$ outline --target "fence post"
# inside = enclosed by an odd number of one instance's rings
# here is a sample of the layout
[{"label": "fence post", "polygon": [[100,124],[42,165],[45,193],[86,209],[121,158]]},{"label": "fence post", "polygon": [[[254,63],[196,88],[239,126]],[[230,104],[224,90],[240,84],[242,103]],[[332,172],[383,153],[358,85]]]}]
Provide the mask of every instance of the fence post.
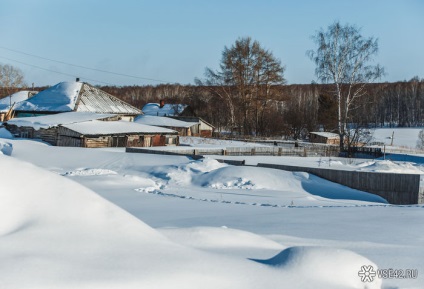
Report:
[{"label": "fence post", "polygon": [[255,148],[252,148],[251,150],[251,154],[252,156],[256,154],[256,152]]},{"label": "fence post", "polygon": [[282,154],[282,147],[279,147],[278,150],[278,156],[281,156]]}]

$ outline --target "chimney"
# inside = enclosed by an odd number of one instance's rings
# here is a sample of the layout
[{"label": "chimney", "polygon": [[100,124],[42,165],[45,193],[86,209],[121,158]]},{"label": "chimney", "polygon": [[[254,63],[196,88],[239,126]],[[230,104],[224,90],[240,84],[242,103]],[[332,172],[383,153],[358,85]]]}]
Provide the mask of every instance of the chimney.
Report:
[{"label": "chimney", "polygon": [[77,77],[76,80],[76,82],[79,82],[80,80],[81,79]]},{"label": "chimney", "polygon": [[165,100],[163,99],[161,99],[160,102],[160,108],[163,108],[165,104]]}]

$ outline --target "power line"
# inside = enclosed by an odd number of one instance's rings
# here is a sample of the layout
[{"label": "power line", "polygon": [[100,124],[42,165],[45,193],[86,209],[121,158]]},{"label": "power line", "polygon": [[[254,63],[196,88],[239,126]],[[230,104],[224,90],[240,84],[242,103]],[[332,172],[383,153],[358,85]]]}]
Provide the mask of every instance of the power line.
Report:
[{"label": "power line", "polygon": [[62,72],[49,69],[35,65],[29,64],[24,62],[9,58],[1,56],[0,57],[0,58],[4,59],[18,63],[28,66],[43,70],[55,73],[73,77],[75,78],[79,77],[85,79],[89,81],[106,84],[109,85],[115,85],[113,84],[101,81],[83,77],[77,76],[75,75]]},{"label": "power line", "polygon": [[0,45],[0,49],[2,49],[29,56],[49,61],[67,65],[79,68],[110,74],[127,77],[139,79],[152,81],[164,83],[174,83],[176,82],[172,82],[150,78],[143,77],[120,73],[109,71],[93,68],[75,64],[70,63],[62,61],[52,59],[40,56],[13,49],[1,46]]}]

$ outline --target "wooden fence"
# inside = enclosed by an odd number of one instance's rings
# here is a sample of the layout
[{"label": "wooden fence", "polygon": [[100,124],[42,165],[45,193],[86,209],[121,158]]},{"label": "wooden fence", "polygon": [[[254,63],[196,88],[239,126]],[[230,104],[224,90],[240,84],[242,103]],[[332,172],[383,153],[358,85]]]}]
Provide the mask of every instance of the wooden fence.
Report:
[{"label": "wooden fence", "polygon": [[335,157],[339,156],[339,148],[330,146],[321,146],[299,147],[287,148],[275,146],[263,147],[257,146],[259,147],[228,147],[219,149],[215,148],[184,148],[174,149],[170,148],[165,150],[159,150],[143,148],[126,148],[126,152],[137,153],[162,154],[167,155],[184,155],[188,156],[209,155],[245,156],[299,156],[308,157],[312,156],[327,157]]},{"label": "wooden fence", "polygon": [[417,174],[380,173],[374,172],[351,171],[317,168],[282,165],[260,163],[256,166],[285,170],[288,171],[298,171],[310,173],[331,181],[359,190],[375,194],[385,198],[389,203],[399,205],[420,204],[424,203],[424,191],[420,184],[421,175]]}]

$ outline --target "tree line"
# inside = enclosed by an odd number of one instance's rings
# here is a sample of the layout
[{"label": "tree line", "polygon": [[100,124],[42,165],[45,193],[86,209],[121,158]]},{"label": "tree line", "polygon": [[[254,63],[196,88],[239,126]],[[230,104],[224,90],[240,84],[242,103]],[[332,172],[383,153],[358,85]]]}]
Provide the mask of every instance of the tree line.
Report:
[{"label": "tree line", "polygon": [[[327,131],[337,132],[338,125],[336,100],[332,96],[333,88],[331,84],[306,84],[278,85],[272,87],[274,95],[272,99],[258,99],[252,102],[248,110],[250,116],[246,121],[244,108],[235,110],[234,132],[244,135],[243,128],[247,123],[249,127],[254,128],[256,136],[282,136],[298,138],[305,137],[306,133],[321,129]],[[424,126],[424,79],[414,78],[410,80],[391,83],[369,83],[364,86],[364,96],[356,100],[352,105],[352,110],[348,122],[365,128],[378,127],[415,127]],[[165,99],[167,103],[182,103],[190,105],[198,116],[203,118],[216,126],[219,130],[228,131],[233,124],[229,106],[208,86],[168,84],[151,86],[126,86],[122,87],[108,86],[100,87],[104,90],[139,108],[150,102],[157,102],[161,99]]]}]

